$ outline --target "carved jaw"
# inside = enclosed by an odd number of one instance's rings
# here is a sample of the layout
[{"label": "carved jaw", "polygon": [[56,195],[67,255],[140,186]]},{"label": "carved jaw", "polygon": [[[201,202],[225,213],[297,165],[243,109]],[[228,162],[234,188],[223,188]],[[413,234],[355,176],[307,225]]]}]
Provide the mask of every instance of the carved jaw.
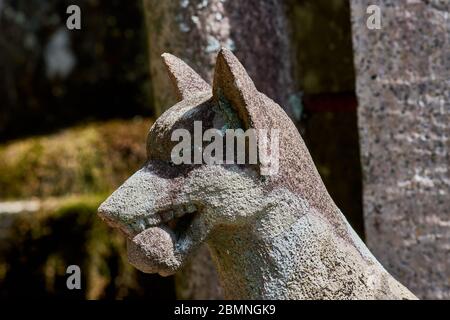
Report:
[{"label": "carved jaw", "polygon": [[202,224],[199,217],[201,213],[199,207],[192,203],[188,203],[181,205],[176,205],[170,208],[158,210],[153,214],[149,214],[144,217],[138,217],[129,224],[124,224],[112,219],[107,207],[108,199],[99,209],[99,216],[104,220],[112,227],[117,229],[127,236],[127,243],[128,259],[131,264],[141,271],[147,273],[158,273],[163,276],[168,276],[174,274],[184,263],[189,254],[205,239],[192,231],[206,228],[198,226]]},{"label": "carved jaw", "polygon": [[158,273],[163,276],[172,275],[183,265],[186,259],[204,240],[208,232],[201,218],[202,210],[201,204],[186,200],[179,199],[170,201],[170,197],[167,193],[168,187],[163,180],[147,169],[141,169],[128,180],[103,203],[98,210],[98,215],[113,228],[117,229],[127,237],[128,257],[130,263],[138,269],[146,273]]},{"label": "carved jaw", "polygon": [[166,210],[162,210],[156,213],[162,221],[157,225],[145,225],[145,229],[127,241],[128,260],[135,267],[145,273],[158,273],[163,276],[168,276],[177,272],[191,252],[202,242],[198,238],[193,236],[192,227],[200,223],[199,215],[201,214],[198,207],[192,203],[181,205],[177,205]]}]

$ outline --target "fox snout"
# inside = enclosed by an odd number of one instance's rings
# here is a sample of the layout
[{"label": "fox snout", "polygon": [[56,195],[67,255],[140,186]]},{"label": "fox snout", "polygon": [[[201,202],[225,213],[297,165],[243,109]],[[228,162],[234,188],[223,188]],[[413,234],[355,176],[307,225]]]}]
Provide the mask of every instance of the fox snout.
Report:
[{"label": "fox snout", "polygon": [[165,204],[167,197],[167,180],[161,178],[156,175],[148,168],[144,167],[138,171],[132,176],[107,199],[101,205],[98,210],[98,215],[113,227],[118,229],[131,238],[148,228],[156,226],[163,222],[163,216],[158,213],[158,208],[162,208]]},{"label": "fox snout", "polygon": [[173,185],[174,181],[160,176],[152,170],[152,166],[148,164],[133,175],[108,198],[101,205],[98,210],[98,215],[112,227],[119,230],[128,238],[128,258],[131,264],[140,270],[147,273],[153,273],[157,272],[164,276],[172,274],[183,264],[184,258],[198,242],[189,227],[199,220],[199,205],[195,203],[186,201],[174,195]]}]

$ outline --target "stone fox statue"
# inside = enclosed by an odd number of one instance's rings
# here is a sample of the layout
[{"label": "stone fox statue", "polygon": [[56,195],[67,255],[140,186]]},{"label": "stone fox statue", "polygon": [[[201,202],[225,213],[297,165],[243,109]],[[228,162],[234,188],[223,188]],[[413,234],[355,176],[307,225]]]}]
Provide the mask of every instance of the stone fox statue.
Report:
[{"label": "stone fox statue", "polygon": [[[148,159],[144,166],[131,177],[100,206],[98,213],[109,225],[120,230],[128,238],[128,256],[130,263],[143,272],[166,276],[175,274],[203,241],[207,243],[218,272],[226,297],[234,299],[415,299],[414,295],[391,276],[372,255],[350,226],[327,192],[304,143],[295,126],[279,105],[257,90],[243,66],[229,50],[221,49],[217,58],[212,88],[181,60],[167,53],[162,56],[176,89],[180,102],[173,106],[156,121],[148,133],[147,143]],[[279,129],[279,169],[272,175],[261,175],[261,164],[186,164],[174,165],[171,156],[172,151],[179,141],[171,141],[174,129],[185,129],[192,134],[195,121],[201,121],[204,128]]]}]

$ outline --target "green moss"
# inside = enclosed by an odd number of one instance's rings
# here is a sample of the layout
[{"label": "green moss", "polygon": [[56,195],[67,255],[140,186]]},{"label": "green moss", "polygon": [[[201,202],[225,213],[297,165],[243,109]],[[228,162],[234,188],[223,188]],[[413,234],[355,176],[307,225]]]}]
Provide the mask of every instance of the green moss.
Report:
[{"label": "green moss", "polygon": [[235,110],[232,106],[230,101],[227,100],[221,92],[219,92],[219,101],[218,108],[223,115],[225,119],[225,123],[221,130],[223,134],[228,129],[233,129],[244,128]]},{"label": "green moss", "polygon": [[0,199],[28,198],[34,196],[38,197],[61,196],[72,194],[104,193],[113,190],[142,165],[146,158],[145,145],[146,136],[152,120],[137,119],[129,121],[112,121],[100,124],[92,124],[66,130],[54,135],[30,138],[5,145],[0,147]]}]

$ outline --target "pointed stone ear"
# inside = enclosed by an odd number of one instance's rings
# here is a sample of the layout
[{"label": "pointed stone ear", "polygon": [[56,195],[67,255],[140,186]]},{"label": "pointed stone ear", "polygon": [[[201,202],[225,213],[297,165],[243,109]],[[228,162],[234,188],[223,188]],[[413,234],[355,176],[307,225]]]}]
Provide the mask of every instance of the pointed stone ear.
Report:
[{"label": "pointed stone ear", "polygon": [[253,82],[243,66],[229,49],[222,48],[218,54],[215,69],[213,88],[213,94],[215,101],[219,103],[219,104],[229,102],[236,112],[243,123],[246,129],[255,127],[254,122],[255,108],[259,106],[259,93],[255,87]]},{"label": "pointed stone ear", "polygon": [[177,97],[180,100],[182,100],[195,95],[199,93],[212,90],[211,89],[210,85],[205,82],[196,72],[183,61],[175,56],[167,53],[163,53],[162,56],[163,61],[168,70],[169,76],[173,84],[176,91]]}]

